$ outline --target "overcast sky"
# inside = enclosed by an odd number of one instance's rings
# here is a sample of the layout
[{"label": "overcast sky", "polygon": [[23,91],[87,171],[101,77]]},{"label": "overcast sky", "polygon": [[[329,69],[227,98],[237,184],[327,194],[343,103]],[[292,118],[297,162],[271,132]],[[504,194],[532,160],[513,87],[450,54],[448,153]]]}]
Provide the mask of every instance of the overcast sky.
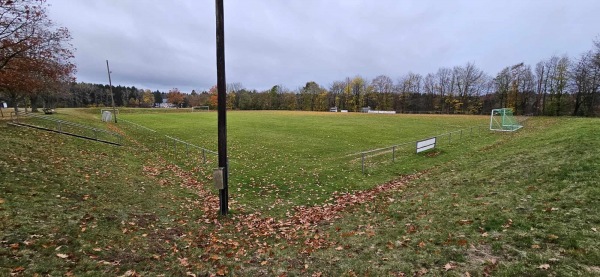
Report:
[{"label": "overcast sky", "polygon": [[[327,88],[334,81],[361,75],[369,80],[381,74],[388,75],[394,80],[410,71],[424,75],[436,72],[439,67],[451,67],[472,62],[493,77],[504,67],[521,62],[531,65],[555,55],[568,55],[575,58],[585,51],[592,49],[594,39],[600,38],[600,0],[591,0],[386,0],[225,0],[226,82],[238,82],[248,89],[264,90],[279,84],[293,90],[312,80]],[[106,59],[110,64],[113,84],[163,91],[176,87],[185,92],[208,90],[216,82],[215,9],[213,0],[51,0],[50,16],[57,24],[68,28],[72,32],[78,70],[77,81],[107,84]]]}]

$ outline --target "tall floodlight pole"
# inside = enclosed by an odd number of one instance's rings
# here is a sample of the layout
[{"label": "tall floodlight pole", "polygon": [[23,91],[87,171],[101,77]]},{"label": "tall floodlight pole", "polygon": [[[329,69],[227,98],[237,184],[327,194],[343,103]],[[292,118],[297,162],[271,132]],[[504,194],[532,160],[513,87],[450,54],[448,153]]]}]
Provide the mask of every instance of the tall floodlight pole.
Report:
[{"label": "tall floodlight pole", "polygon": [[227,150],[226,114],[226,88],[225,65],[224,36],[224,21],[223,0],[215,0],[216,14],[216,52],[217,70],[218,122],[218,162],[219,166],[222,170],[222,178],[223,184],[221,189],[219,189],[220,209],[220,215],[228,215],[228,173]]},{"label": "tall floodlight pole", "polygon": [[109,68],[109,64],[107,59],[106,61],[107,69],[109,81],[109,86],[111,95],[112,109],[113,107],[114,122],[117,123],[117,118],[115,105],[113,93],[112,88],[111,76],[111,72]]}]

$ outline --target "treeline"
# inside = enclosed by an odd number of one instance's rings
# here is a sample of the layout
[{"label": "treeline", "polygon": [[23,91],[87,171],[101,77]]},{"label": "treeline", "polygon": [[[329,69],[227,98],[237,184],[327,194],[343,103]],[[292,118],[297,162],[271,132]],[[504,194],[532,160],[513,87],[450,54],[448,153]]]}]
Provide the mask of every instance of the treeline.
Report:
[{"label": "treeline", "polygon": [[[539,62],[534,67],[521,63],[507,66],[494,76],[488,75],[472,63],[451,68],[440,68],[436,72],[425,75],[409,73],[394,80],[390,76],[381,75],[369,80],[360,76],[350,77],[333,82],[326,87],[313,82],[308,82],[302,87],[292,90],[277,84],[268,90],[262,91],[246,89],[239,83],[231,83],[227,85],[227,108],[233,110],[287,110],[328,111],[331,107],[356,112],[367,106],[375,110],[395,111],[401,113],[441,113],[486,114],[493,108],[510,107],[517,114],[594,116],[600,115],[600,42],[594,42],[594,48],[574,59],[564,56],[554,56]],[[217,103],[216,86],[207,91],[184,93],[176,89],[164,92],[137,89],[133,87],[124,87],[118,86],[113,88],[116,106],[149,107],[165,102],[177,107],[209,106],[215,109]],[[71,107],[111,105],[109,86],[80,83],[75,83],[70,86],[69,98],[63,104]]]},{"label": "treeline", "polygon": [[[554,56],[532,65],[520,63],[509,65],[494,75],[489,75],[471,62],[461,66],[439,68],[436,72],[425,74],[409,73],[396,79],[383,75],[370,79],[360,76],[349,77],[324,85],[311,81],[296,89],[289,89],[277,84],[268,90],[260,91],[245,88],[239,83],[227,84],[227,108],[234,110],[291,110],[326,111],[333,107],[344,110],[359,111],[366,107],[376,110],[396,111],[401,113],[422,112],[475,114],[488,113],[492,108],[509,107],[517,114],[598,116],[600,112],[600,41],[596,41],[591,49],[577,57]],[[215,86],[207,91],[182,92],[175,88],[167,92],[154,91],[122,86],[110,87],[106,85],[73,82],[76,68],[73,62],[74,52],[70,34],[66,28],[56,25],[48,16],[46,1],[32,0],[0,1],[0,102],[6,102],[16,110],[20,106],[31,107],[34,112],[37,108],[107,106],[148,107],[164,106],[179,107],[208,106],[215,108],[217,99]]]}]

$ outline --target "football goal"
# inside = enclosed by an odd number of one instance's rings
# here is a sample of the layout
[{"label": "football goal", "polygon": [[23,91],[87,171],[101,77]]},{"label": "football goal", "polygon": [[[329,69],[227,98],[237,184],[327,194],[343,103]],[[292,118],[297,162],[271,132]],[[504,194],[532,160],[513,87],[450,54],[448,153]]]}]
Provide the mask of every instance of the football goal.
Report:
[{"label": "football goal", "polygon": [[490,124],[490,130],[497,131],[515,131],[523,127],[516,119],[513,114],[512,109],[506,108],[500,109],[493,109],[491,113]]},{"label": "football goal", "polygon": [[119,109],[114,109],[113,111],[113,108],[102,108],[101,110],[100,108],[100,113],[101,115],[104,114],[105,111],[109,111],[109,112],[113,113],[113,112],[118,115],[120,114],[119,111]]},{"label": "football goal", "polygon": [[192,112],[195,112],[210,111],[210,110],[209,106],[195,106],[193,107],[192,108]]}]

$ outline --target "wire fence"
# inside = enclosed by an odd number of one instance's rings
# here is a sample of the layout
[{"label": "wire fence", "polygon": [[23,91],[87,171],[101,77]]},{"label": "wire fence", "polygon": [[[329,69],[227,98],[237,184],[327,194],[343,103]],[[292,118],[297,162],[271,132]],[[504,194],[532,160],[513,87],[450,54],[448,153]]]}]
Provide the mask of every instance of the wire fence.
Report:
[{"label": "wire fence", "polygon": [[126,130],[128,134],[135,136],[136,140],[152,151],[156,152],[163,158],[173,163],[188,169],[193,169],[205,171],[215,166],[217,159],[218,153],[214,151],[194,144],[172,136],[159,134],[157,131],[131,121],[120,118],[118,122],[124,122],[128,125],[120,125]]},{"label": "wire fence", "polygon": [[38,115],[36,114],[18,111],[20,112],[11,112],[11,122],[19,125],[32,127],[45,130],[78,137],[116,145],[122,145],[122,136],[119,134],[105,130],[81,124],[59,119],[49,116]]},{"label": "wire fence", "polygon": [[[446,146],[461,143],[474,138],[489,133],[488,126],[481,125],[477,125],[454,131],[448,132],[418,140],[411,141],[385,147],[363,151],[357,154],[359,157],[361,170],[364,175],[367,169],[384,163],[395,162],[401,158],[417,154],[417,146],[418,142],[429,139],[435,139],[435,147]],[[352,160],[356,161],[357,159]]]}]

